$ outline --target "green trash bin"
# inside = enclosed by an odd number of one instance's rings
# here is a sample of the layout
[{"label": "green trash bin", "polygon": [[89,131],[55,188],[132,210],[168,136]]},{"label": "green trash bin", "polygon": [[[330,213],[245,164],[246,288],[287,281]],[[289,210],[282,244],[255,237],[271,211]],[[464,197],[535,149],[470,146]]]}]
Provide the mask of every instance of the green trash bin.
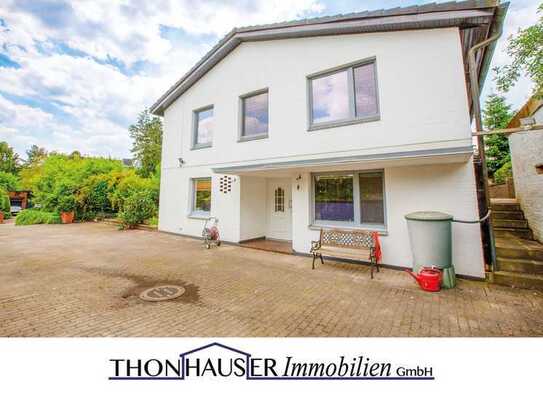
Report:
[{"label": "green trash bin", "polygon": [[442,288],[453,288],[456,284],[454,268],[452,261],[452,226],[453,216],[445,213],[432,211],[420,211],[405,215],[407,222],[411,249],[413,257],[413,270],[416,274],[424,266],[435,266],[443,270]]}]

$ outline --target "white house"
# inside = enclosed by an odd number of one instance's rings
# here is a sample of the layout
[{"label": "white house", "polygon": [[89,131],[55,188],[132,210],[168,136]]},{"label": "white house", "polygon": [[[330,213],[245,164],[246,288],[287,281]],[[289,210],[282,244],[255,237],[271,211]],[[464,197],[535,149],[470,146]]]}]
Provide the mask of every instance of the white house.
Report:
[{"label": "white house", "polygon": [[[234,243],[260,238],[289,240],[295,252],[308,253],[322,226],[380,231],[384,265],[411,266],[411,256],[405,214],[419,210],[440,210],[464,219],[478,219],[467,79],[467,50],[499,30],[505,10],[495,1],[467,1],[358,13],[234,29],[153,105],[152,113],[164,116],[164,130],[159,225],[161,231],[200,237],[205,217],[217,216],[222,239]],[[480,229],[475,225],[453,225],[453,258],[457,274],[482,278],[484,274]],[[478,56],[480,78],[483,82],[492,52],[491,48]]]}]

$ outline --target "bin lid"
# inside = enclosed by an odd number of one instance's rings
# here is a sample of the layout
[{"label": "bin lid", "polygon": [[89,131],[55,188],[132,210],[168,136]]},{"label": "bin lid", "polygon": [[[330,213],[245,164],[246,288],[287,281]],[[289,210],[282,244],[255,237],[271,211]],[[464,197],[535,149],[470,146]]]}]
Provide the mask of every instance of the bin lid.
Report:
[{"label": "bin lid", "polygon": [[405,214],[405,218],[409,220],[426,221],[451,221],[453,218],[453,216],[446,213],[434,211],[416,211],[418,212],[413,212],[406,215]]}]

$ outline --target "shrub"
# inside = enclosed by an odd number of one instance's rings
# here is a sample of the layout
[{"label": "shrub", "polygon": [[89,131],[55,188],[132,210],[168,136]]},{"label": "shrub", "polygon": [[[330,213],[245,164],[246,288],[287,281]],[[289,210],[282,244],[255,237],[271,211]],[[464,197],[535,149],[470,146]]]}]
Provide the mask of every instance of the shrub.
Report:
[{"label": "shrub", "polygon": [[74,195],[69,194],[71,195],[65,195],[58,198],[57,211],[60,212],[73,212],[76,206],[76,201]]},{"label": "shrub", "polygon": [[122,211],[127,199],[134,194],[145,191],[154,202],[158,203],[159,186],[157,189],[157,183],[151,179],[143,178],[135,173],[134,171],[127,171],[119,181],[114,192],[110,196],[112,207],[117,210]]},{"label": "shrub", "polygon": [[15,191],[19,189],[19,180],[17,176],[11,173],[0,171],[0,188],[2,188],[7,191]]},{"label": "shrub", "polygon": [[22,225],[45,224],[54,224],[61,223],[60,216],[56,213],[52,212],[48,212],[34,209],[25,209],[18,213],[15,221],[16,225]]},{"label": "shrub", "polygon": [[77,219],[85,220],[94,219],[98,213],[102,218],[107,213],[113,212],[113,208],[109,197],[114,193],[117,186],[124,173],[123,171],[115,171],[105,174],[100,174],[92,176],[86,180],[79,190],[76,197],[77,202],[76,215]]},{"label": "shrub", "polygon": [[152,195],[149,191],[138,191],[129,196],[124,202],[123,209],[119,214],[119,218],[121,221],[124,228],[132,228],[138,224],[140,224],[156,215],[157,209],[155,201]]},{"label": "shrub", "polygon": [[109,173],[113,171],[122,171],[122,166],[121,161],[102,158],[83,158],[76,154],[69,156],[58,154],[51,154],[42,164],[40,170],[29,174],[30,180],[23,179],[24,184],[31,184],[34,196],[35,203],[40,204],[43,209],[50,211],[56,210],[62,197],[69,195],[76,195],[89,179],[96,175]]},{"label": "shrub", "polygon": [[7,191],[0,186],[0,211],[3,212],[4,216],[5,219],[9,219],[11,216],[11,208],[9,196]]},{"label": "shrub", "polygon": [[510,160],[509,162],[507,162],[494,173],[494,180],[496,184],[501,184],[505,183],[507,178],[512,177],[512,165]]}]

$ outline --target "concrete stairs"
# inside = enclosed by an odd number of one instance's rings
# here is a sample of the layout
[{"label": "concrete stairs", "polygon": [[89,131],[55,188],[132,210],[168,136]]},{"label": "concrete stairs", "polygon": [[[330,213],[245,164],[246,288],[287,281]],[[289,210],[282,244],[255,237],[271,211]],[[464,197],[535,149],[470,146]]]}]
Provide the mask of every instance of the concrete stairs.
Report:
[{"label": "concrete stairs", "polygon": [[493,229],[495,234],[497,261],[497,271],[493,272],[491,277],[494,283],[515,287],[543,289],[543,245],[533,239],[533,234],[516,199],[493,199],[491,203]]}]

